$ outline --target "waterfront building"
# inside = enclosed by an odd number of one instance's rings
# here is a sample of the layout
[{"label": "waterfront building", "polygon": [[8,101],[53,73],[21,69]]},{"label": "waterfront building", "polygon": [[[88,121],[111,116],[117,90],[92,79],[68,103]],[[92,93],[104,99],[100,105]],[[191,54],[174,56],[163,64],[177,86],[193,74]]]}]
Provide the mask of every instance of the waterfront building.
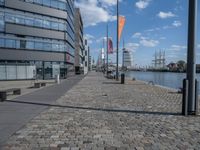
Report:
[{"label": "waterfront building", "polygon": [[133,61],[132,54],[129,50],[125,49],[123,51],[123,67],[128,68],[132,67],[133,65]]},{"label": "waterfront building", "polygon": [[69,72],[74,70],[74,56],[75,42],[74,29],[74,0],[0,0],[0,80],[7,80],[30,79],[51,79],[55,77],[59,73],[61,78],[65,78]]},{"label": "waterfront building", "polygon": [[83,35],[83,23],[81,15],[80,10],[79,8],[75,8],[75,65],[74,63],[75,69],[75,74],[81,74],[79,73],[83,72],[83,52],[84,48]]}]

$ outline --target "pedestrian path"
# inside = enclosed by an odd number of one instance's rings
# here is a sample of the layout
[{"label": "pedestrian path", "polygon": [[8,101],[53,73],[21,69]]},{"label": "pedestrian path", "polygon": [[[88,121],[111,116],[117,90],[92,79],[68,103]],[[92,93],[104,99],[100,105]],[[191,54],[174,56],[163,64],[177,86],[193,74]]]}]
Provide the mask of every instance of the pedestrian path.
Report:
[{"label": "pedestrian path", "polygon": [[3,149],[43,149],[66,150],[131,150],[135,149],[139,150],[148,149],[181,149],[200,149],[200,117],[185,117],[180,115],[181,111],[181,94],[178,94],[173,91],[159,87],[146,84],[144,82],[127,80],[125,86],[113,80],[109,80],[103,77],[102,73],[91,72],[75,86],[67,92],[60,98],[56,101],[55,105],[45,110],[31,120],[11,137],[9,139]]},{"label": "pedestrian path", "polygon": [[83,78],[83,76],[74,76],[76,77],[71,77],[61,82],[61,84],[56,84],[32,92],[18,97],[11,100],[8,100],[4,102],[0,103],[0,145],[2,145],[8,138],[10,136],[18,130],[27,123],[34,117],[44,110],[49,107],[48,104],[54,104],[56,100],[62,96]]}]

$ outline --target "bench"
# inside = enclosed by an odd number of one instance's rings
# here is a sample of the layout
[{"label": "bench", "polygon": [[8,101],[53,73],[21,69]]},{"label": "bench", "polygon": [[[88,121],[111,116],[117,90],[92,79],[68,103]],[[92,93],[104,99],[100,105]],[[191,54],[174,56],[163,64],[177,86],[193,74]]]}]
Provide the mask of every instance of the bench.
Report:
[{"label": "bench", "polygon": [[47,85],[46,84],[45,82],[37,82],[35,83],[34,84],[34,88],[39,88]]},{"label": "bench", "polygon": [[6,100],[7,98],[7,94],[13,92],[13,95],[20,95],[21,93],[21,89],[19,88],[10,88],[12,89],[8,89],[2,90],[0,92],[0,101],[2,102]]}]

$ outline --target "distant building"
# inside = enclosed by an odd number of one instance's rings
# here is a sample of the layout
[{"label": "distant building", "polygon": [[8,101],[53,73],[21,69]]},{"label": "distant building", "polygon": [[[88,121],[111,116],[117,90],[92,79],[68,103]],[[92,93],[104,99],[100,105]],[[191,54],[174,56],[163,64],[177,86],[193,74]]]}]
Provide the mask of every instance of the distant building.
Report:
[{"label": "distant building", "polygon": [[55,78],[55,75],[60,74],[60,78],[65,78],[69,71],[73,71],[74,61],[74,0],[5,0],[0,0],[0,80],[10,80],[33,79],[51,79]]},{"label": "distant building", "polygon": [[133,66],[133,61],[132,54],[129,50],[125,49],[123,51],[123,67],[127,68],[131,68],[129,67]]},{"label": "distant building", "polygon": [[[92,71],[92,59],[90,54],[89,56],[89,63],[88,61],[89,69],[88,67],[89,71]],[[90,48],[89,50],[89,55],[90,53]]]},{"label": "distant building", "polygon": [[79,8],[75,8],[75,65],[74,63],[75,68],[75,72],[76,74],[80,74],[83,70],[83,52],[84,48],[83,35],[83,23],[81,15],[80,10]]}]

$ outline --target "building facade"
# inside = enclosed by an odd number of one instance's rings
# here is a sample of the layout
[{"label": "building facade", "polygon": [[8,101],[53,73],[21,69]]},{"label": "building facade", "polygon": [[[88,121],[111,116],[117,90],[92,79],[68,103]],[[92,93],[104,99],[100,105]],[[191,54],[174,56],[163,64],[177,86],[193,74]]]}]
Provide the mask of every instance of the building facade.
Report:
[{"label": "building facade", "polygon": [[0,0],[0,80],[7,80],[30,79],[51,79],[55,77],[59,73],[61,78],[65,78],[70,71],[73,71],[74,67],[75,34],[74,29],[74,0]]},{"label": "building facade", "polygon": [[75,73],[77,74],[81,74],[79,73],[83,72],[84,67],[83,64],[84,43],[83,36],[83,23],[81,15],[80,10],[79,8],[75,8],[75,63],[74,65],[75,69]]},{"label": "building facade", "polygon": [[133,65],[133,59],[132,54],[129,50],[125,49],[123,51],[123,62],[122,60],[123,64],[123,67],[128,68],[132,67]]}]

